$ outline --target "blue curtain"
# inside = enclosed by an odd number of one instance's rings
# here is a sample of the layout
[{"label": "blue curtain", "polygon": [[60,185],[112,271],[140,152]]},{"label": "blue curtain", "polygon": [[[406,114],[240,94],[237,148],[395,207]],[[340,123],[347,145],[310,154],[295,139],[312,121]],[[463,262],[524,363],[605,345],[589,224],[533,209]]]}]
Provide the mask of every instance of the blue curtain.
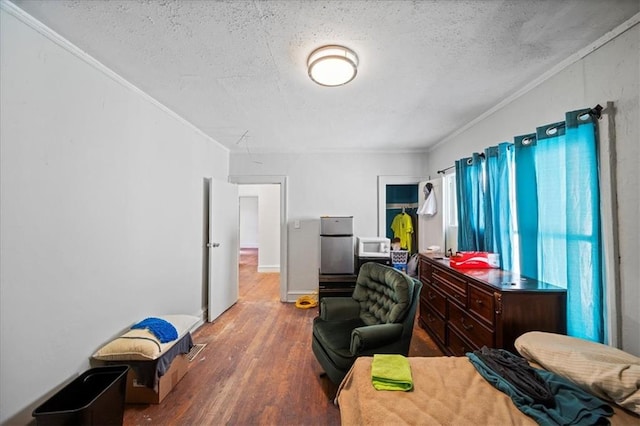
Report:
[{"label": "blue curtain", "polygon": [[536,249],[531,251],[530,247],[537,247],[538,221],[537,180],[534,153],[533,149],[528,150],[527,147],[535,147],[537,144],[536,133],[515,137],[514,141],[516,166],[515,172],[517,224],[520,248],[520,273],[525,276],[533,278],[537,277],[538,258]]},{"label": "blue curtain", "polygon": [[510,183],[513,170],[514,154],[514,145],[507,142],[485,149],[485,183],[484,203],[485,209],[484,250],[500,254],[501,268],[505,270],[512,270],[513,266],[512,253],[512,240],[514,236],[512,222],[512,215],[510,199]]},{"label": "blue curtain", "polygon": [[464,158],[455,162],[456,176],[456,193],[458,213],[458,250],[463,251],[484,251],[484,217],[485,213],[484,204],[484,199],[482,158],[479,153],[474,153],[472,157]]},{"label": "blue curtain", "polygon": [[596,122],[587,109],[567,113],[565,122],[555,123],[537,128],[536,134],[515,137],[515,170],[517,219],[520,242],[520,262],[522,274],[567,289],[567,331],[569,335],[602,342],[604,337],[603,298],[598,172],[596,138]]},{"label": "blue curtain", "polygon": [[466,158],[456,161],[456,185],[458,213],[458,250],[463,251],[486,251],[500,254],[501,268],[507,270],[511,270],[513,265],[512,258],[512,240],[513,236],[512,215],[510,201],[510,175],[513,169],[514,150],[512,144],[506,142],[493,147],[487,148],[482,154],[474,153],[472,157]]}]

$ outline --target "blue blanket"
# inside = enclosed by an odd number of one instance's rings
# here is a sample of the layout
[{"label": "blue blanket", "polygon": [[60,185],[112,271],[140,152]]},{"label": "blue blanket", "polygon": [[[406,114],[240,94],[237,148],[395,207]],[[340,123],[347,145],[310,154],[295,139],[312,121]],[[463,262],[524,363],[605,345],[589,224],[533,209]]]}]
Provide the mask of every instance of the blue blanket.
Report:
[{"label": "blue blanket", "polygon": [[132,326],[131,329],[147,329],[157,337],[161,343],[165,343],[178,339],[178,334],[176,328],[169,322],[160,318],[149,317]]},{"label": "blue blanket", "polygon": [[583,390],[568,380],[556,374],[543,370],[536,369],[537,373],[546,381],[555,397],[555,405],[550,407],[534,402],[532,398],[523,393],[496,373],[474,354],[469,352],[467,356],[476,369],[490,384],[510,397],[519,410],[533,418],[540,425],[597,425],[610,424],[608,419],[613,413],[613,409],[605,402]]}]

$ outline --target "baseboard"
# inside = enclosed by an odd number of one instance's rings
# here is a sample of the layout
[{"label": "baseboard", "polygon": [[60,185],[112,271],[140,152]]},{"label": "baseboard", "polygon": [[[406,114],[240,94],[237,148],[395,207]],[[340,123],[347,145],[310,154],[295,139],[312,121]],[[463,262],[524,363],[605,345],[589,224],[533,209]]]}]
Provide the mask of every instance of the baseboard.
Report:
[{"label": "baseboard", "polygon": [[272,266],[266,265],[267,266],[262,265],[257,267],[257,271],[261,273],[279,273],[280,271],[280,265],[270,265]]},{"label": "baseboard", "polygon": [[287,297],[286,302],[288,303],[292,303],[296,301],[300,296],[307,296],[312,295],[317,296],[318,292],[318,289],[312,289],[314,290],[302,291],[299,290],[295,291],[291,291],[287,293]]},{"label": "baseboard", "polygon": [[199,321],[195,323],[192,327],[190,331],[192,332],[196,330],[203,325],[206,321],[208,313],[207,312],[206,308],[202,308],[204,309],[201,309],[197,312],[193,314],[195,316],[199,318]]}]

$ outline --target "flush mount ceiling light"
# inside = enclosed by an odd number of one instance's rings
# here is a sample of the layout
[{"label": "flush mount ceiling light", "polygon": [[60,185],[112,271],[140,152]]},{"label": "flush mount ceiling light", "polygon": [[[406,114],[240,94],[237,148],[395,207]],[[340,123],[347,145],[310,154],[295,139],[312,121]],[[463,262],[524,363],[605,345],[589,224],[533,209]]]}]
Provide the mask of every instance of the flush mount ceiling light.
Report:
[{"label": "flush mount ceiling light", "polygon": [[323,46],[315,50],[309,55],[307,63],[309,77],[315,82],[323,86],[333,87],[343,85],[354,79],[357,73],[358,59],[357,55],[351,49],[337,45]]}]

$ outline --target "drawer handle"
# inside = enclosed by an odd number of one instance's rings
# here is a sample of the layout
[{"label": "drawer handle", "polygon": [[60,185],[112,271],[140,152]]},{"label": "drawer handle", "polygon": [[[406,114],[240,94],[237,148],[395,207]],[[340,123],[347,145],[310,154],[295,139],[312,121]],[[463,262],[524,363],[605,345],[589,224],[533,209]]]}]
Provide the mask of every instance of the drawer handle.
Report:
[{"label": "drawer handle", "polygon": [[431,292],[429,292],[428,294],[428,298],[429,300],[433,300],[437,297]]},{"label": "drawer handle", "polygon": [[482,305],[483,303],[483,301],[479,299],[476,299],[476,303],[479,305]]},{"label": "drawer handle", "polygon": [[473,324],[469,324],[465,323],[465,319],[464,318],[460,318],[462,319],[460,320],[462,325],[465,330],[469,330],[473,329]]},{"label": "drawer handle", "polygon": [[434,322],[435,320],[436,319],[429,314],[427,314],[427,320],[430,322]]}]

